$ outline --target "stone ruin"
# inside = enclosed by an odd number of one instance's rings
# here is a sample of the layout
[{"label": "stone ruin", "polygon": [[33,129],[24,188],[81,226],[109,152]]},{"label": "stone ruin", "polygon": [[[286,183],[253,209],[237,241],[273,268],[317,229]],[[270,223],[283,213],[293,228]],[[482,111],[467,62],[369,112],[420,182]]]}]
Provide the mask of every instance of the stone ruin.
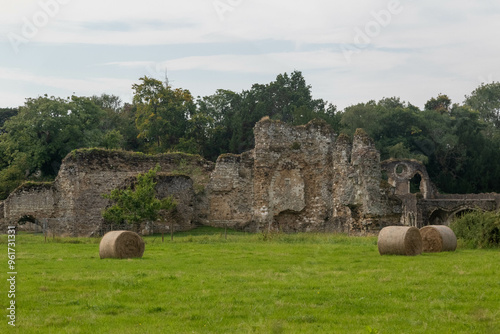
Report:
[{"label": "stone ruin", "polygon": [[[251,232],[272,231],[295,232],[339,232],[359,235],[376,233],[387,225],[404,225],[420,227],[429,224],[448,224],[451,218],[460,212],[477,209],[497,211],[500,207],[500,194],[459,195],[442,195],[437,192],[422,164],[412,160],[391,160],[380,163],[380,155],[373,142],[362,129],[358,129],[352,139],[344,135],[337,136],[326,122],[314,120],[306,125],[295,127],[285,123],[264,118],[254,126],[255,148],[240,155],[228,154],[221,155],[215,164],[197,156],[178,153],[153,156],[137,153],[88,149],[74,151],[65,158],[55,182],[49,183],[27,183],[17,189],[4,201],[0,203],[0,224],[6,232],[6,225],[18,225],[20,229],[49,232],[57,235],[80,236],[98,236],[113,228],[102,219],[102,211],[112,203],[101,196],[118,187],[128,187],[138,175],[160,164],[162,170],[157,179],[157,195],[161,198],[172,195],[178,203],[177,209],[162,221],[143,224],[140,231],[144,234],[170,231],[171,225],[176,231],[189,230],[201,225],[232,228]],[[412,193],[409,182],[417,173],[420,178],[419,191]]]}]

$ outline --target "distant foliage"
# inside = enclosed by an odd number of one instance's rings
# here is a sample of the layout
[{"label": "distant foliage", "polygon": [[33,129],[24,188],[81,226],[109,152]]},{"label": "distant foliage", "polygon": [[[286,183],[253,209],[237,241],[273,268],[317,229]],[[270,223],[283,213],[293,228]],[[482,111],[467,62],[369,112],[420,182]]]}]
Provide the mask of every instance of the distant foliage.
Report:
[{"label": "distant foliage", "polygon": [[500,247],[500,212],[487,212],[473,211],[475,212],[468,213],[455,220],[450,226],[458,238],[463,240],[467,246],[474,248],[481,248]]},{"label": "distant foliage", "polygon": [[481,114],[481,116],[486,122],[493,123],[497,129],[500,128],[500,82],[495,82],[487,84],[483,84],[473,91],[471,95],[466,97],[465,103],[470,106]]},{"label": "distant foliage", "polygon": [[[74,149],[94,147],[149,153],[161,153],[177,151],[199,155],[214,162],[222,154],[229,153],[238,154],[254,148],[254,125],[264,117],[295,125],[303,125],[314,119],[322,119],[332,126],[334,131],[352,136],[358,128],[363,128],[374,140],[382,158],[415,159],[425,164],[432,180],[442,193],[467,193],[500,192],[500,165],[497,160],[500,155],[500,83],[483,84],[471,93],[462,104],[453,103],[447,95],[441,94],[428,100],[423,110],[396,97],[385,98],[356,104],[342,110],[322,99],[313,98],[312,89],[300,71],[278,74],[274,81],[264,84],[257,83],[240,92],[219,89],[212,95],[194,98],[188,90],[171,86],[153,78],[143,77],[132,87],[134,96],[131,104],[123,104],[119,97],[107,94],[98,96],[61,98],[45,96],[26,99],[25,105],[17,109],[0,109],[0,200],[6,198],[10,192],[26,180],[42,181],[54,179],[65,156]],[[295,143],[291,149],[301,149]]]},{"label": "distant foliage", "polygon": [[341,117],[342,132],[351,135],[359,128],[363,128],[374,140],[381,153],[381,159],[400,158],[416,159],[426,164],[429,175],[442,193],[467,193],[500,192],[500,166],[497,162],[500,155],[500,129],[486,119],[481,117],[481,113],[467,104],[450,106],[450,101],[444,94],[432,99],[426,105],[426,110],[422,110],[408,103],[403,102],[397,97],[383,99],[378,102],[372,101],[351,106],[345,109]]}]

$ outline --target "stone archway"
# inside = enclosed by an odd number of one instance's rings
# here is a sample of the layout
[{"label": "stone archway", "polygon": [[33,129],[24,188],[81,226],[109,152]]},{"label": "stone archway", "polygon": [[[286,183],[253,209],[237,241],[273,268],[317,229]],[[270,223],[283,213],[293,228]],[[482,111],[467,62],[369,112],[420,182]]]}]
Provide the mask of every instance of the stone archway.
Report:
[{"label": "stone archway", "polygon": [[30,214],[29,214],[21,216],[17,221],[16,224],[18,226],[23,226],[22,230],[31,232],[40,233],[44,231],[47,227],[44,223],[39,220],[34,216]]},{"label": "stone archway", "polygon": [[427,191],[426,182],[425,184],[424,179],[419,171],[410,179],[409,184],[410,193],[415,194],[425,194]]},{"label": "stone archway", "polygon": [[450,210],[446,210],[441,208],[437,208],[429,215],[428,222],[429,225],[445,225],[449,226],[453,220],[461,215],[469,212],[478,211],[485,211],[479,208],[466,205],[467,206],[461,206],[457,208]]},{"label": "stone archway", "polygon": [[460,216],[470,212],[479,211],[484,212],[484,210],[480,209],[481,208],[466,206],[464,206],[449,213],[447,220],[447,224],[445,225],[449,225],[454,219],[461,217]]},{"label": "stone archway", "polygon": [[448,211],[441,209],[437,209],[433,211],[429,217],[428,221],[429,225],[449,225],[445,222],[447,222],[450,214]]}]

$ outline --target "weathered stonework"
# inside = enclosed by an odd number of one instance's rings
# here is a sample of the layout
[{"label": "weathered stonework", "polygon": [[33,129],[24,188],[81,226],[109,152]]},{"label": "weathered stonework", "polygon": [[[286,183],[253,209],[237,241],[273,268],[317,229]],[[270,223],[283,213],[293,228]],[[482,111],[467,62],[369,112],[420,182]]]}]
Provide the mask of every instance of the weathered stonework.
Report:
[{"label": "weathered stonework", "polygon": [[[55,234],[77,236],[97,236],[105,232],[108,227],[102,217],[102,211],[112,203],[101,196],[116,188],[125,188],[133,184],[137,175],[160,165],[161,171],[157,178],[156,192],[159,198],[173,196],[179,205],[165,220],[144,224],[140,227],[143,234],[169,231],[172,223],[175,230],[189,230],[200,224],[222,227],[226,226],[251,232],[266,231],[328,231],[361,234],[377,233],[383,227],[390,225],[405,225],[421,227],[428,224],[448,224],[453,215],[465,210],[498,210],[500,206],[500,194],[458,195],[440,195],[420,162],[412,160],[390,160],[380,163],[380,155],[373,142],[362,129],[357,130],[352,139],[344,135],[337,136],[325,122],[316,120],[302,126],[295,126],[265,118],[255,125],[255,149],[239,155],[222,154],[215,165],[197,156],[182,154],[166,154],[154,156],[120,151],[93,150],[79,150],[71,153],[64,160],[56,180],[52,183],[36,184],[28,183],[15,190],[4,202],[0,202],[0,226],[22,224],[19,229],[48,230]],[[419,192],[410,193],[410,180],[418,174],[421,180]],[[388,177],[386,182],[383,178],[383,172]]]},{"label": "weathered stonework", "polygon": [[337,137],[325,122],[315,121],[303,126],[294,127],[285,123],[264,119],[255,125],[255,149],[240,156],[232,155],[223,155],[218,160],[208,188],[211,205],[209,220],[252,231],[279,230],[287,232],[300,231],[340,231],[358,233],[372,232],[386,225],[400,221],[400,201],[393,196],[390,188],[381,181],[380,158],[372,140],[361,130],[357,132],[352,143],[345,136]]},{"label": "weathered stonework", "polygon": [[[54,183],[41,186],[25,185],[13,192],[5,201],[1,225],[16,224],[20,221],[26,221],[30,223],[19,228],[47,227],[54,234],[77,236],[89,236],[101,234],[103,227],[102,211],[111,204],[109,200],[102,197],[113,189],[126,186],[140,173],[146,172],[159,164],[162,172],[157,185],[159,198],[172,195],[177,199],[178,207],[175,216],[175,230],[187,230],[195,227],[197,223],[205,223],[208,209],[207,202],[203,200],[204,189],[208,183],[210,174],[214,167],[213,163],[207,161],[198,156],[179,154],[165,154],[155,156],[119,151],[94,150],[74,151],[64,159],[59,173]],[[160,222],[160,226],[170,226],[170,221]]]},{"label": "weathered stonework", "polygon": [[375,231],[387,225],[393,225],[399,221],[401,210],[401,201],[394,196],[394,192],[382,178],[380,166],[380,154],[376,149],[373,141],[363,130],[357,129],[352,144],[346,135],[341,135],[337,142],[335,155],[333,163],[334,175],[334,192],[333,201],[335,210],[334,215],[338,228],[364,232]]},{"label": "weathered stonework", "polygon": [[[500,194],[440,194],[435,186],[431,181],[424,165],[418,161],[414,160],[396,160],[393,159],[382,162],[382,168],[387,174],[389,183],[393,188],[397,197],[401,199],[402,203],[402,213],[400,222],[402,225],[413,226],[420,228],[427,225],[449,225],[452,219],[460,213],[473,210],[494,211],[500,209]],[[420,180],[419,191],[415,193],[411,193],[410,186],[410,180],[416,175],[420,175]]]}]

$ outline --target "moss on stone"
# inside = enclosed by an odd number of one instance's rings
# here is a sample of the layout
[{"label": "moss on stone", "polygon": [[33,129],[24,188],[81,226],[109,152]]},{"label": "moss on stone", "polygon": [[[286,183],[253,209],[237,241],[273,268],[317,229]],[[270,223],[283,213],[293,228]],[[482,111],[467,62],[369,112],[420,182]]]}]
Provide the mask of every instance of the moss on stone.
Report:
[{"label": "moss on stone", "polygon": [[54,184],[54,182],[40,182],[26,181],[15,190],[14,192],[20,190],[26,191],[43,190],[47,190],[52,188]]},{"label": "moss on stone", "polygon": [[219,162],[240,162],[241,160],[241,155],[229,153],[227,153],[219,156],[217,160]]},{"label": "moss on stone", "polygon": [[342,143],[351,144],[351,139],[347,134],[343,133],[342,133],[338,136],[337,141],[338,143]]},{"label": "moss on stone", "polygon": [[130,162],[137,161],[144,161],[148,160],[155,161],[159,161],[165,159],[177,161],[179,164],[182,160],[201,162],[206,160],[199,155],[197,155],[179,152],[172,152],[153,155],[140,152],[136,152],[121,150],[113,150],[101,148],[85,148],[72,151],[64,160],[65,161],[71,160],[75,161],[82,160],[101,160],[109,158],[113,158],[123,160]]}]

